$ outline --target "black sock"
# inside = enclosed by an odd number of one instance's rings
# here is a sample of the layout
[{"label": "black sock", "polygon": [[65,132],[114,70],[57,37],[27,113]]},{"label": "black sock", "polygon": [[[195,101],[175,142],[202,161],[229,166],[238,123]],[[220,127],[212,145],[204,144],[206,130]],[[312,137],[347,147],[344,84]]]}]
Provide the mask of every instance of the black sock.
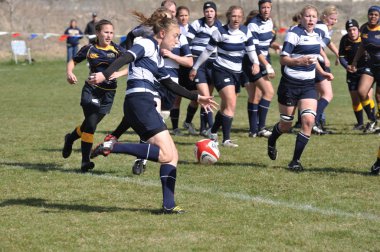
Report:
[{"label": "black sock", "polygon": [[227,116],[223,114],[222,115],[222,126],[223,138],[223,142],[227,141],[225,140],[230,140],[230,134],[233,118],[234,117]]},{"label": "black sock", "polygon": [[178,128],[179,114],[180,116],[180,109],[178,108],[174,108],[170,110],[170,116],[172,124],[173,130]]},{"label": "black sock", "polygon": [[176,175],[176,167],[172,165],[168,164],[162,164],[160,168],[160,177],[162,186],[163,200],[163,206],[167,209],[171,209],[175,207],[174,193],[175,189]]},{"label": "black sock", "polygon": [[276,142],[278,138],[282,135],[282,133],[279,128],[279,123],[277,123],[273,128],[272,134],[271,135],[268,139],[268,145],[274,147],[276,146]]},{"label": "black sock", "polygon": [[297,135],[296,141],[293,158],[293,161],[297,161],[301,159],[300,158],[309,140],[310,136],[308,136],[304,134],[301,132],[300,131]]},{"label": "black sock", "polygon": [[184,121],[187,123],[191,123],[197,110],[197,107],[194,107],[189,104],[187,108],[186,120]]}]

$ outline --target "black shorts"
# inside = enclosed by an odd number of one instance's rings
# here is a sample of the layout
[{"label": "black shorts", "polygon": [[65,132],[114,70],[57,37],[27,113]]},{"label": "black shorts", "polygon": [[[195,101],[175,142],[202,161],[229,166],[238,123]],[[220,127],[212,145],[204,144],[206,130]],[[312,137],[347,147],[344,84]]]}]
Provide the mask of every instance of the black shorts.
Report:
[{"label": "black shorts", "polygon": [[214,81],[214,85],[216,89],[218,92],[225,87],[230,85],[234,85],[235,87],[235,93],[240,93],[241,77],[241,73],[236,73],[214,66],[213,75]]},{"label": "black shorts", "polygon": [[262,77],[266,76],[268,74],[265,67],[260,64],[260,71],[258,74],[254,75],[252,73],[252,63],[248,57],[244,57],[243,60],[243,70],[248,79],[251,83],[255,82]]},{"label": "black shorts", "polygon": [[133,130],[138,134],[141,140],[146,141],[158,133],[163,131],[167,129],[166,125],[163,119],[156,109],[156,103],[154,100],[154,95],[150,93],[146,92],[137,92],[125,96],[124,105],[124,114]]},{"label": "black shorts", "polygon": [[[327,78],[318,73],[318,71],[316,71],[316,75],[315,82],[318,83],[326,79]],[[320,62],[320,64],[323,70],[328,73],[331,73],[331,69],[330,68],[325,66],[325,64]]]},{"label": "black shorts", "polygon": [[188,90],[191,91],[197,90],[195,82],[190,80],[189,78],[189,74],[191,70],[191,68],[188,68],[180,66],[178,74],[179,76],[179,84]]},{"label": "black shorts", "polygon": [[283,105],[286,106],[297,106],[298,101],[304,99],[316,99],[318,98],[318,94],[316,89],[315,86],[307,86],[297,87],[289,85],[288,84],[284,82],[280,82],[277,92],[278,98],[278,102]]},{"label": "black shorts", "polygon": [[207,83],[211,85],[215,84],[214,83],[213,76],[213,64],[215,60],[216,59],[209,59],[198,68],[196,76],[194,80],[195,84],[203,83]]},{"label": "black shorts", "polygon": [[80,106],[81,104],[84,114],[87,115],[92,113],[109,114],[113,104],[116,90],[108,90],[102,89],[98,87],[87,84],[85,84],[82,89],[81,100]]},{"label": "black shorts", "polygon": [[371,66],[371,71],[373,75],[374,79],[374,80],[377,84],[377,86],[379,82],[380,84],[380,66],[378,65],[375,65]]}]

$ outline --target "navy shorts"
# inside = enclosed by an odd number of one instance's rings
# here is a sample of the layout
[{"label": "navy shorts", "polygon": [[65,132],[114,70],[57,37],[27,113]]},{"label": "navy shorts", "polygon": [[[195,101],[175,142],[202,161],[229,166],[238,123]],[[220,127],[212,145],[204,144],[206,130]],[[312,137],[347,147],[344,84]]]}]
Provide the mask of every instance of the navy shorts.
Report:
[{"label": "navy shorts", "polygon": [[139,136],[141,140],[146,141],[158,133],[168,129],[165,124],[163,119],[156,109],[156,103],[154,100],[154,95],[150,93],[146,92],[139,92],[126,95],[124,102],[124,115],[127,119],[130,125],[133,129]]},{"label": "navy shorts", "polygon": [[374,79],[378,86],[378,83],[380,83],[380,66],[378,65],[373,65],[375,66],[371,66],[371,71],[373,75]]},{"label": "navy shorts", "polygon": [[213,64],[215,60],[213,59],[208,59],[206,62],[201,65],[197,71],[197,72],[196,76],[194,80],[195,84],[203,83],[214,84],[213,77]]},{"label": "navy shorts", "polygon": [[197,90],[195,82],[190,80],[189,78],[189,74],[191,70],[191,68],[188,68],[180,66],[179,71],[179,84],[188,90],[191,91]]},{"label": "navy shorts", "polygon": [[260,64],[260,71],[258,74],[254,75],[252,73],[252,63],[248,57],[244,57],[243,60],[243,70],[248,79],[251,83],[255,82],[262,77],[266,76],[268,74],[265,67]]},{"label": "navy shorts", "polygon": [[225,87],[230,85],[234,85],[235,87],[235,93],[240,93],[241,75],[241,73],[236,73],[214,66],[213,75],[214,81],[214,85],[216,89],[218,92]]},{"label": "navy shorts", "polygon": [[315,87],[316,86],[305,86],[299,87],[288,85],[284,82],[280,82],[277,92],[278,98],[278,102],[283,105],[286,106],[297,106],[298,101],[302,99],[317,99],[318,97],[317,91]]},{"label": "navy shorts", "polygon": [[86,83],[82,89],[81,100],[81,104],[84,114],[87,115],[94,113],[106,114],[110,113],[113,103],[116,91],[117,90],[108,90],[102,89],[98,87],[90,85]]},{"label": "navy shorts", "polygon": [[[318,73],[318,71],[316,71],[316,75],[315,82],[318,83],[326,79],[327,78]],[[329,67],[325,67],[327,66],[323,63],[319,62],[323,70],[328,73],[331,73],[331,69]]]}]

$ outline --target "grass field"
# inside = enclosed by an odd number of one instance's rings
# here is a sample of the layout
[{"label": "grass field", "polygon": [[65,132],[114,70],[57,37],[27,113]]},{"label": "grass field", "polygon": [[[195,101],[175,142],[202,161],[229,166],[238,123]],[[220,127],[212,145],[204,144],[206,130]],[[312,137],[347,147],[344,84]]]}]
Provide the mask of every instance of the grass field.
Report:
[{"label": "grass field", "polygon": [[[159,179],[159,165],[149,162],[145,175],[132,176],[131,167],[134,157],[118,155],[95,159],[96,166],[92,174],[78,174],[80,162],[79,142],[74,145],[73,155],[65,161],[61,156],[64,135],[81,122],[82,112],[79,103],[82,84],[70,87],[65,80],[65,62],[39,62],[33,65],[15,65],[1,62],[0,165],[0,251],[380,251],[380,177],[369,176],[369,168],[375,160],[379,141],[379,135],[367,135],[350,130],[355,122],[345,81],[345,75],[342,67],[334,67],[335,78],[334,85],[335,98],[327,110],[328,125],[336,134],[312,137],[301,159],[305,172],[294,173],[285,169],[292,156],[296,136],[292,134],[283,135],[278,142],[279,160],[271,161],[266,155],[266,138],[247,138],[246,93],[243,89],[238,101],[237,114],[233,123],[232,138],[237,140],[240,148],[230,149],[221,148],[221,160],[213,166],[201,166],[194,163],[193,146],[202,137],[186,136],[174,138],[180,154],[176,192],[176,202],[188,211],[185,215],[170,216],[156,214],[161,205],[161,187]],[[120,79],[120,86],[112,112],[100,123],[96,137],[97,143],[117,125],[122,115],[122,106],[125,83]],[[273,125],[279,118],[276,100],[269,111],[268,125]],[[86,66],[83,62],[75,71],[82,83],[87,74]],[[138,141],[137,136],[129,132],[121,138],[126,141]],[[187,101],[184,101],[180,120],[182,125]],[[199,125],[198,115],[194,125]],[[277,87],[278,76],[273,84]]]}]

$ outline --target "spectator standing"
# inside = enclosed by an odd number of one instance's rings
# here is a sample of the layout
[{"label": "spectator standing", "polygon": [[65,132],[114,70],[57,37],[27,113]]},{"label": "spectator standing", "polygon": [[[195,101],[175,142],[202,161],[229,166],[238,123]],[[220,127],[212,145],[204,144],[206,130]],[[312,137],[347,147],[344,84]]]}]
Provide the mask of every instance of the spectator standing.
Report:
[{"label": "spectator standing", "polygon": [[94,12],[92,14],[92,20],[88,22],[85,29],[84,34],[87,35],[90,44],[96,40],[96,34],[95,27],[97,20],[97,14],[98,13]]},{"label": "spectator standing", "polygon": [[68,62],[77,54],[78,50],[79,40],[83,38],[83,33],[77,26],[77,22],[75,19],[71,19],[70,22],[69,27],[65,30],[64,34],[68,36],[66,41],[67,51],[67,62]]}]

